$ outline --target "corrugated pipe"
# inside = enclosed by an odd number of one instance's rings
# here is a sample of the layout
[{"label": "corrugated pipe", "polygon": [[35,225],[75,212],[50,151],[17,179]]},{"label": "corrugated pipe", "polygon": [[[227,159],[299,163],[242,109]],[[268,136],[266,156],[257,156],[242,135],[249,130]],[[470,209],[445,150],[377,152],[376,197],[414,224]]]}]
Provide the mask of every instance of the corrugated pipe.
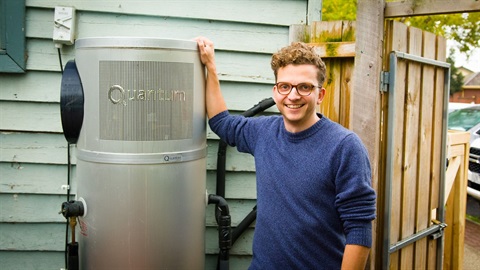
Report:
[{"label": "corrugated pipe", "polygon": [[[217,166],[216,189],[216,195],[221,196],[223,199],[225,196],[225,185],[226,163],[226,158],[227,144],[222,140],[220,140],[217,156]],[[231,241],[232,246],[235,242],[241,235],[256,219],[256,215],[257,211],[255,206],[252,210],[238,225],[232,232]],[[266,98],[261,101],[246,111],[241,114],[246,117],[251,117],[271,107],[275,104],[273,98]],[[228,258],[230,254],[224,254],[220,249],[218,264],[216,269],[228,269],[228,261],[225,262],[222,258]],[[219,208],[217,207],[215,211],[215,217],[219,216]]]}]

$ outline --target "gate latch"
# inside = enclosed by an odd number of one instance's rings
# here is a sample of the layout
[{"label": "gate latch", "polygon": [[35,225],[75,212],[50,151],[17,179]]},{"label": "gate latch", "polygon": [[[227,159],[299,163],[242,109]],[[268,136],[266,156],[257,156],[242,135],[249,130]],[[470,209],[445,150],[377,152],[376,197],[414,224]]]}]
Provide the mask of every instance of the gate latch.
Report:
[{"label": "gate latch", "polygon": [[430,236],[432,240],[438,239],[439,238],[443,236],[444,229],[448,226],[447,225],[446,223],[443,223],[437,220],[432,220],[433,223],[439,226],[439,228],[437,232],[431,234]]}]

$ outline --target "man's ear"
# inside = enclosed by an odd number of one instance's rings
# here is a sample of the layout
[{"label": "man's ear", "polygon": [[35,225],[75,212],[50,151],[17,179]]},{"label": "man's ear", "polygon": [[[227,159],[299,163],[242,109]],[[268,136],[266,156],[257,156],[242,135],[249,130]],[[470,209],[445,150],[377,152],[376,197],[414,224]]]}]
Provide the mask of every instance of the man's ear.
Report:
[{"label": "man's ear", "polygon": [[324,98],[326,93],[326,89],[322,87],[319,92],[317,101],[317,105],[321,104],[321,102],[322,102]]}]

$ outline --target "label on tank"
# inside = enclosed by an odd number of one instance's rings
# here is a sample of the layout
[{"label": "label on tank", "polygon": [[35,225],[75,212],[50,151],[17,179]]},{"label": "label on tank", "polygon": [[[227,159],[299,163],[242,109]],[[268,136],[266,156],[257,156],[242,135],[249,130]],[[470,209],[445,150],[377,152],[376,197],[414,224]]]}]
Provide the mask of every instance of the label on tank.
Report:
[{"label": "label on tank", "polygon": [[188,139],[192,138],[193,118],[194,64],[189,63],[144,61],[99,61],[99,107],[100,139],[109,140],[138,141],[155,141]]}]

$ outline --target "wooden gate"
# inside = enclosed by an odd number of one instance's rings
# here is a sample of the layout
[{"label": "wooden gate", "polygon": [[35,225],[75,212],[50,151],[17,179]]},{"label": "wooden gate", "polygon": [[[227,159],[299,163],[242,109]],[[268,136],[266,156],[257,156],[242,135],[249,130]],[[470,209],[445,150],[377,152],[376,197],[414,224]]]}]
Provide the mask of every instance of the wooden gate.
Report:
[{"label": "wooden gate", "polygon": [[[377,218],[374,224],[374,243],[371,254],[370,269],[439,269],[444,265],[446,269],[456,269],[463,259],[463,246],[462,221],[464,217],[465,205],[461,205],[465,198],[466,175],[468,146],[468,137],[464,134],[447,135],[453,138],[456,151],[446,153],[447,138],[446,125],[448,97],[449,66],[446,62],[446,40],[442,38],[395,21],[387,21],[384,52],[384,72],[380,74],[382,83],[378,90],[382,93],[381,155],[379,162],[379,178],[377,190]],[[290,41],[303,41],[314,45],[327,66],[326,96],[319,109],[324,115],[350,129],[353,99],[351,98],[355,51],[355,22],[336,21],[334,22],[315,22],[310,25],[291,25]],[[452,186],[453,182],[445,181],[445,174],[451,175],[449,179],[461,179],[455,183],[455,197],[449,196],[443,190],[450,190],[448,185]],[[450,204],[445,215],[445,202],[448,196]],[[448,158],[451,163],[447,171],[446,162]]]},{"label": "wooden gate", "polygon": [[383,222],[384,226],[382,264],[382,269],[433,269],[442,264],[442,244],[443,229],[446,225],[444,213],[444,177],[446,161],[446,114],[448,103],[449,81],[449,64],[445,63],[446,55],[446,43],[445,39],[395,21],[388,21],[386,27],[385,51],[384,55],[386,72],[382,74],[383,89],[387,92],[383,96],[384,143],[385,179],[383,189]]}]

